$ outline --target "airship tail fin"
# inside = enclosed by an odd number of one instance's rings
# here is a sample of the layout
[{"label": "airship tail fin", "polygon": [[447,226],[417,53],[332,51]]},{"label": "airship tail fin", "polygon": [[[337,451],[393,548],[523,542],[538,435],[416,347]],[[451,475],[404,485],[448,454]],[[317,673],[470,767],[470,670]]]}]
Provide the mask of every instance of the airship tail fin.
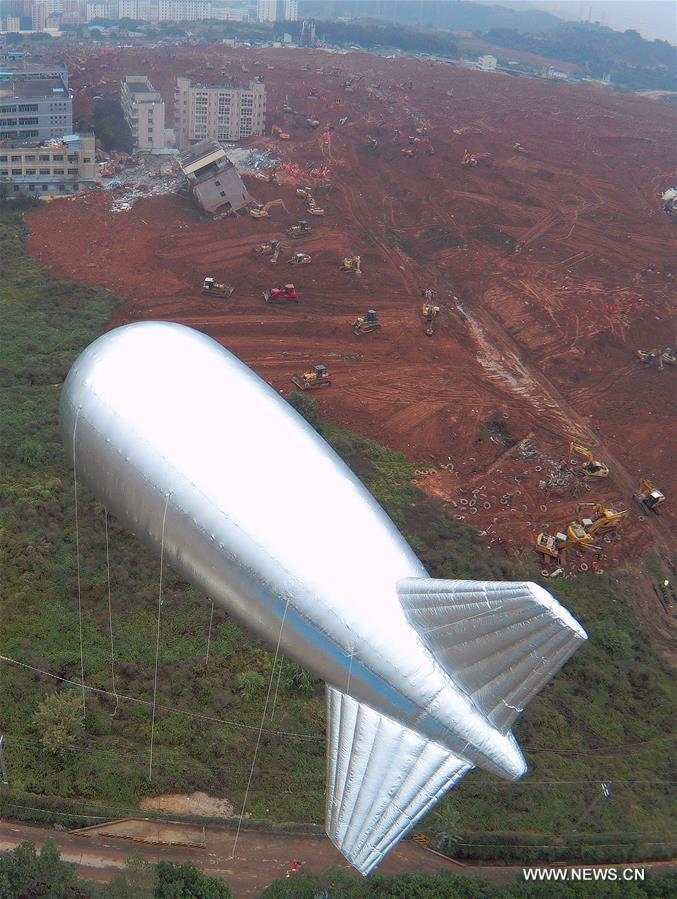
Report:
[{"label": "airship tail fin", "polygon": [[587,637],[582,627],[546,590],[533,583],[493,582],[409,578],[397,582],[399,598],[409,621],[418,632],[438,662],[473,700],[497,729],[506,733],[525,706],[559,670]]},{"label": "airship tail fin", "polygon": [[366,876],[379,863],[387,852],[412,829],[420,818],[473,767],[441,746],[428,740],[345,694],[327,685],[327,717],[328,725],[326,830],[331,840],[353,866]]}]

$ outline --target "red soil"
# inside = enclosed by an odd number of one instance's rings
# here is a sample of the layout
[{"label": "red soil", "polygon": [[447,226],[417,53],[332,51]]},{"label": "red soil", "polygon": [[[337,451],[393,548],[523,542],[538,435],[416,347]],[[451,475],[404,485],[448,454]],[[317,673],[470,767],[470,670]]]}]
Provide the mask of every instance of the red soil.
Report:
[{"label": "red soil", "polygon": [[[289,213],[276,207],[264,221],[243,217],[209,221],[189,201],[172,196],[142,200],[130,212],[110,214],[111,193],[93,193],[47,206],[29,217],[29,249],[58,275],[109,288],[124,298],[113,324],[147,318],[168,319],[196,326],[220,341],[284,394],[291,389],[290,376],[321,360],[331,368],[333,386],[316,394],[323,417],[399,450],[434,473],[418,478],[423,489],[449,503],[452,513],[485,530],[488,543],[516,549],[530,546],[535,532],[562,529],[573,517],[576,500],[597,500],[631,509],[628,525],[604,547],[600,568],[633,556],[653,542],[667,554],[672,509],[641,522],[632,495],[641,472],[668,492],[672,475],[669,408],[675,394],[675,368],[643,370],[633,357],[635,348],[663,347],[675,340],[673,314],[674,231],[654,195],[675,181],[672,118],[666,104],[598,89],[473,72],[448,65],[316,52],[270,50],[245,52],[250,75],[266,75],[270,124],[283,124],[293,138],[286,143],[257,139],[306,172],[319,163],[329,166],[331,189],[318,197],[327,215],[310,219],[314,233],[306,240],[288,241],[277,267],[253,253],[256,243],[279,236],[305,212],[294,191],[309,178],[285,176],[279,186],[247,181],[257,201],[282,196]],[[71,79],[76,90],[111,91],[126,72],[147,72],[171,108],[176,74],[212,81],[241,70],[244,51],[203,47],[175,52],[129,49],[83,59]],[[574,438],[591,447],[611,467],[611,477],[588,488],[578,479],[565,487],[539,488]],[[263,288],[292,279],[302,297],[298,306],[268,307],[261,298]],[[425,337],[419,314],[424,287],[435,288],[442,309],[434,337]],[[436,152],[406,159],[399,151],[423,119]],[[230,301],[201,298],[200,281],[207,273],[237,285]],[[377,309],[383,328],[364,337],[353,336],[351,322],[369,307]],[[322,153],[322,128],[312,132],[302,122],[309,115],[334,125],[330,152]],[[338,271],[342,256],[361,253],[363,278]],[[473,169],[459,165],[465,148],[492,155]],[[312,254],[313,265],[293,269],[285,260],[297,250]],[[303,115],[296,124],[280,112],[285,95]],[[341,89],[346,77],[364,72],[353,93]],[[538,454],[524,459],[518,446],[526,439]],[[375,151],[365,147],[370,134],[379,140]],[[318,88],[319,100],[306,97],[310,86]],[[572,557],[573,568],[592,560]],[[511,149],[517,140],[529,154]],[[437,467],[452,460],[453,471]]]}]

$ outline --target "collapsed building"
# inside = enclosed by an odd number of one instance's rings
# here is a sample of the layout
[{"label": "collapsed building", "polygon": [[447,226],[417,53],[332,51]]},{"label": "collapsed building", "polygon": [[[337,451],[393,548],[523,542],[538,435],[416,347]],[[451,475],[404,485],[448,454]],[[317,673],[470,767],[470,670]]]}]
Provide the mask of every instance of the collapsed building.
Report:
[{"label": "collapsed building", "polygon": [[181,156],[180,163],[181,169],[186,177],[189,188],[193,196],[204,211],[210,213],[220,210],[234,213],[254,202],[253,201],[233,163],[229,160],[223,148],[216,140],[208,139],[195,145],[187,152]]}]

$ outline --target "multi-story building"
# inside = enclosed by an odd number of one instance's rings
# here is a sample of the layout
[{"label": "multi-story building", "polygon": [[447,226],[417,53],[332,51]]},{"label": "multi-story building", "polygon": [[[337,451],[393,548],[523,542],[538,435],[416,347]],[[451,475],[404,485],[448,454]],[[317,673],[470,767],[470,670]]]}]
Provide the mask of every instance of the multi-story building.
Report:
[{"label": "multi-story building", "polygon": [[77,193],[84,187],[95,185],[97,170],[95,152],[95,137],[93,133],[63,135],[57,140],[26,142],[14,147],[0,147],[0,191],[10,196],[18,194],[31,194],[44,197]]},{"label": "multi-story building", "polygon": [[264,21],[275,22],[277,19],[277,0],[258,0],[257,9],[257,17],[259,22],[266,22]]},{"label": "multi-story building", "polygon": [[24,61],[13,61],[11,62],[0,62],[0,87],[4,82],[13,81],[61,80],[66,88],[68,87],[68,74],[67,67],[62,63],[28,63]]},{"label": "multi-story building", "polygon": [[298,21],[298,0],[285,0],[284,5],[284,17],[285,21]]},{"label": "multi-story building", "polygon": [[155,90],[147,77],[142,75],[128,75],[121,81],[121,103],[125,119],[131,131],[135,147],[141,150],[158,150],[165,147],[165,106],[161,94]]},{"label": "multi-story building", "polygon": [[121,19],[144,20],[148,21],[151,17],[151,5],[150,0],[119,0],[117,8],[117,18]]},{"label": "multi-story building", "polygon": [[207,138],[212,138],[218,141],[236,141],[248,136],[264,134],[265,129],[266,99],[265,84],[260,80],[251,81],[248,87],[222,85],[192,84],[190,78],[178,77],[175,98],[175,128],[178,145],[181,150],[186,150],[192,145]]},{"label": "multi-story building", "polygon": [[0,141],[12,143],[20,143],[27,140],[42,140],[61,136],[73,131],[72,113],[72,99],[62,79],[39,78],[39,79],[14,79],[0,82]]},{"label": "multi-story building", "polygon": [[192,21],[209,19],[211,16],[211,0],[159,0],[158,5],[158,21]]},{"label": "multi-story building", "polygon": [[107,19],[112,18],[112,10],[111,5],[107,2],[88,2],[86,5],[86,11],[85,18],[88,23],[97,19]]},{"label": "multi-story building", "polygon": [[248,21],[249,16],[246,10],[232,8],[224,5],[220,5],[216,2],[212,2],[211,7],[211,18],[216,20],[227,21]]},{"label": "multi-story building", "polygon": [[62,0],[62,24],[67,25],[80,25],[86,21],[86,5],[84,0]]}]

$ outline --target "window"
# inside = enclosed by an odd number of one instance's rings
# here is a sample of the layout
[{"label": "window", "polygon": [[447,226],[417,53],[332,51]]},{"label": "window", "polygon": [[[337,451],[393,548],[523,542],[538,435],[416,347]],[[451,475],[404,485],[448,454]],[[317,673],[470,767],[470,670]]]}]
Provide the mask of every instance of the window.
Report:
[{"label": "window", "polygon": [[8,170],[6,169],[0,169],[0,176],[7,176],[8,174]]},{"label": "window", "polygon": [[70,175],[77,175],[79,172],[78,168],[69,168],[66,172]]},{"label": "window", "polygon": [[8,157],[6,155],[2,155],[1,157],[0,155],[0,162],[6,162],[8,161]]},{"label": "window", "polygon": [[63,161],[64,157],[63,155],[53,155],[52,159],[54,160],[52,161]]},{"label": "window", "polygon": [[34,191],[35,189],[35,185],[33,184],[28,184],[28,190],[30,191]]},{"label": "window", "polygon": [[42,175],[49,175],[50,173],[50,169],[48,168],[43,168],[39,169],[39,174]]},{"label": "window", "polygon": [[34,155],[29,155],[25,156],[25,161],[28,162],[33,162],[36,160],[36,156]]},{"label": "window", "polygon": [[50,156],[48,155],[40,155],[39,157],[39,161],[42,162],[49,162],[50,160]]},{"label": "window", "polygon": [[20,186],[15,184],[13,188],[14,192],[19,192],[20,188]]},{"label": "window", "polygon": [[12,170],[12,175],[21,175],[22,173],[22,169],[20,168],[15,168],[13,169]]},{"label": "window", "polygon": [[[84,163],[91,163],[91,157],[85,157],[83,160]],[[55,161],[58,157],[54,157]]]},{"label": "window", "polygon": [[48,189],[48,185],[43,183],[41,187],[42,191],[47,191]]},{"label": "window", "polygon": [[63,175],[64,174],[64,170],[63,168],[57,169],[56,168],[53,170],[53,174],[55,175],[59,174]]},{"label": "window", "polygon": [[36,170],[34,169],[26,169],[25,175],[34,175],[36,174]]},{"label": "window", "polygon": [[59,184],[58,186],[58,190],[61,191],[65,191],[66,187],[66,185],[64,184]]},{"label": "window", "polygon": [[226,195],[224,191],[220,191],[220,196],[225,197]]},{"label": "window", "polygon": [[[38,112],[38,104],[22,104],[18,106],[18,113],[27,112]],[[0,113],[2,110],[0,108]]]}]

